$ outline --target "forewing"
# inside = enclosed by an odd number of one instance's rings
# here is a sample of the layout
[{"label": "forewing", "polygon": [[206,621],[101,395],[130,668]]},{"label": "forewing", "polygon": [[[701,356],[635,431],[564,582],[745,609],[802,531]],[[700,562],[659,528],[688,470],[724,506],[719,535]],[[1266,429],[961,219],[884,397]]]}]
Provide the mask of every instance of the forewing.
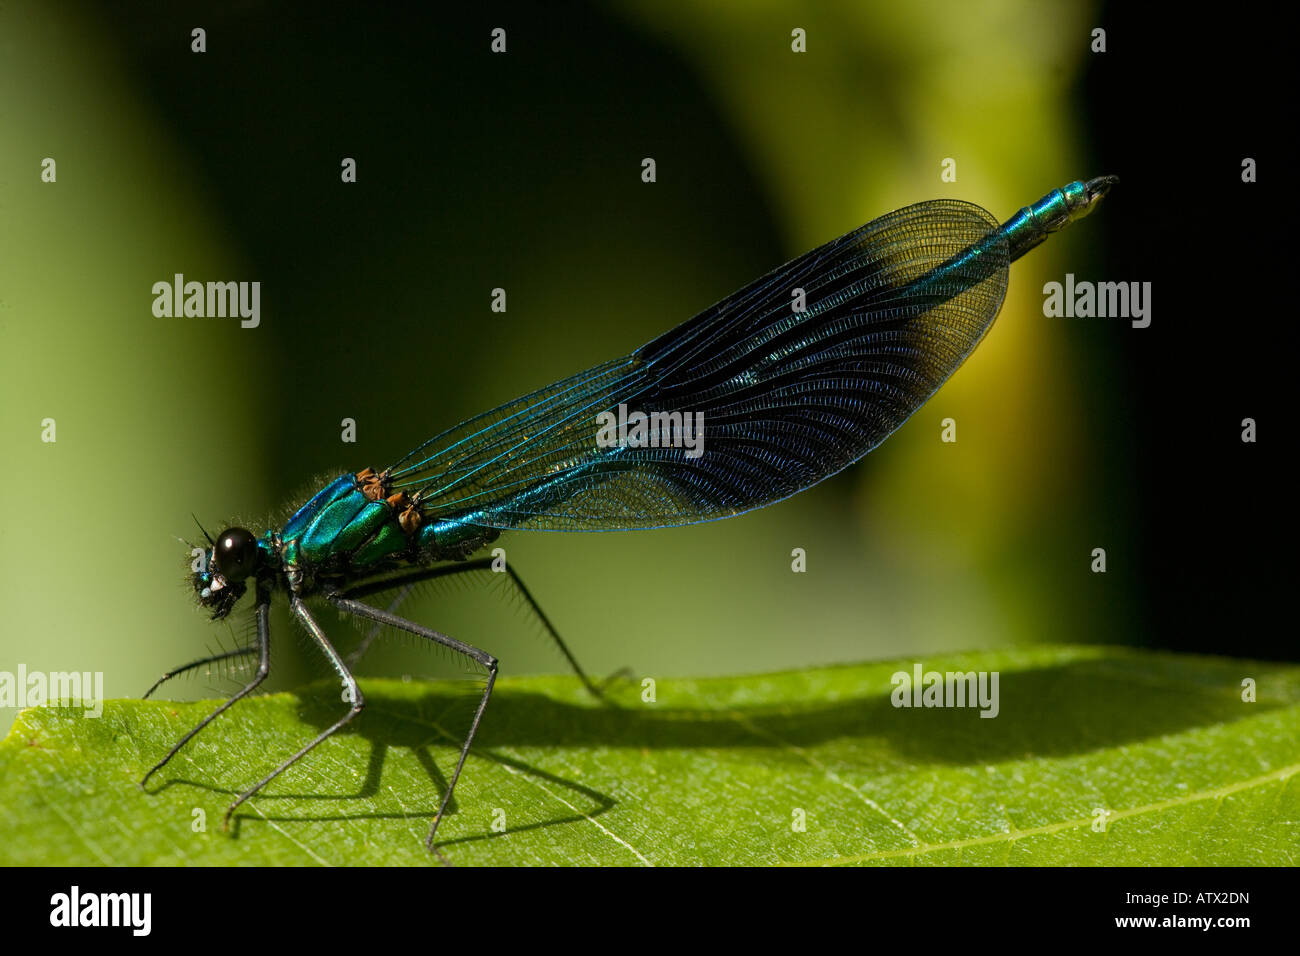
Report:
[{"label": "forewing", "polygon": [[[861,458],[903,423],[959,367],[991,325],[1002,303],[1007,281],[1007,246],[993,218],[977,205],[938,199],[897,210],[792,261],[622,359],[601,365],[486,413],[430,440],[393,468],[398,487],[423,490],[425,506],[435,514],[490,527],[565,530],[614,530],[689,524],[737,514],[793,495]],[[609,443],[598,416],[623,406],[627,412],[703,415],[702,443],[696,447],[639,447]]]}]

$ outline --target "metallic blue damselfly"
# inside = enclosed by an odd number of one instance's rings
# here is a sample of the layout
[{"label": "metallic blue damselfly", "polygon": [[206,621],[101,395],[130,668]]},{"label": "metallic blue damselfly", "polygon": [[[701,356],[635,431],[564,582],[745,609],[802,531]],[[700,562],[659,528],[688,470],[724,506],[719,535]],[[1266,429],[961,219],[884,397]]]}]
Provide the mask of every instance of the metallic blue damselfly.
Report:
[{"label": "metallic blue damselfly", "polygon": [[[1009,264],[1060,229],[1088,215],[1117,179],[1102,177],[1054,190],[1001,225],[976,204],[950,200],[926,201],[889,213],[782,266],[630,354],[543,388],[432,437],[380,472],[369,468],[336,477],[296,511],[283,528],[260,535],[234,527],[209,540],[205,569],[192,575],[199,602],[217,619],[227,616],[251,584],[255,594],[256,643],[179,667],[155,683],[225,658],[258,655],[253,679],[177,742],[142,781],[142,785],[204,727],[263,682],[269,670],[269,606],[278,590],[339,675],[349,707],[345,714],[235,800],[225,816],[362,711],[365,700],[351,672],[303,601],[320,597],[348,615],[409,632],[466,656],[487,670],[486,682],[428,836],[430,850],[493,689],[499,661],[480,649],[371,605],[362,598],[448,575],[486,568],[491,560],[470,557],[508,529],[583,531],[659,528],[715,520],[762,507],[806,489],[863,457],[906,421],[961,365],[996,319],[1006,290]],[[600,695],[511,567],[510,576],[588,689]]]}]

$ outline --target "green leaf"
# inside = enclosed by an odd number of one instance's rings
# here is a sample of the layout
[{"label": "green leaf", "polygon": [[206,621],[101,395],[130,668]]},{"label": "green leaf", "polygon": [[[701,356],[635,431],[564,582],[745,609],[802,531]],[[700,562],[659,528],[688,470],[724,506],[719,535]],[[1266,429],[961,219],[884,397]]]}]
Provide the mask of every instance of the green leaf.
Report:
[{"label": "green leaf", "polygon": [[[1105,648],[1041,647],[925,660],[926,671],[998,671],[999,715],[988,720],[971,708],[895,708],[890,677],[915,662],[876,663],[727,679],[657,680],[654,703],[643,702],[641,685],[625,685],[614,708],[590,701],[571,678],[542,677],[500,680],[440,835],[443,850],[454,864],[767,864],[780,863],[945,864],[1295,864],[1300,858],[1300,744],[1300,667]],[[423,840],[456,754],[443,715],[464,712],[465,694],[442,683],[363,682],[368,707],[354,725],[327,741],[240,809],[229,833],[220,824],[230,800],[344,712],[338,688],[324,685],[242,701],[191,742],[143,791],[139,778],[214,703],[108,702],[97,720],[72,709],[27,709],[0,746],[0,864],[429,864]],[[1246,678],[1255,681],[1257,701],[1242,701]]]}]

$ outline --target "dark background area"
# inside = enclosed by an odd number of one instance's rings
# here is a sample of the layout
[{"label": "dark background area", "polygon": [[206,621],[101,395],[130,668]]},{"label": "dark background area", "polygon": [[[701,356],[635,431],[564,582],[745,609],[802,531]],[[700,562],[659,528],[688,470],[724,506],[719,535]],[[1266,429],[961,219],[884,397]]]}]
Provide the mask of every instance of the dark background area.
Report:
[{"label": "dark background area", "polygon": [[[1125,208],[1100,220],[1113,275],[1153,281],[1154,321],[1128,348],[1107,351],[1111,372],[1100,374],[1092,389],[1119,391],[1123,399],[1093,427],[1105,433],[1107,458],[1098,480],[1131,488],[1142,627],[1151,647],[1294,660],[1296,641],[1279,614],[1295,570],[1283,547],[1293,515],[1280,450],[1285,375],[1280,366],[1293,332],[1278,306],[1284,244],[1279,242],[1281,108],[1276,48],[1282,26],[1248,16],[1216,18],[1210,30],[1157,5],[1109,4],[1104,9],[1111,44],[1105,61],[1091,60],[1083,96],[1100,168],[1121,173]],[[1240,165],[1246,156],[1258,162],[1259,182],[1243,185]],[[1253,445],[1240,441],[1243,418],[1256,420],[1259,440]],[[1081,352],[1098,343],[1080,338]]]}]

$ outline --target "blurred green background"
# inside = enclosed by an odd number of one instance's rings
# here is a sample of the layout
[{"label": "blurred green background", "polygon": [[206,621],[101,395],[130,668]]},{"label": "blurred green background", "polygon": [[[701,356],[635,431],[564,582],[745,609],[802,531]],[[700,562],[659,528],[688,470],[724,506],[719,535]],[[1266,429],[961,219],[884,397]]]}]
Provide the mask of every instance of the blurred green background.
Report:
[{"label": "blurred green background", "polygon": [[[371,12],[344,5],[138,5],[129,10],[16,2],[0,12],[0,336],[5,495],[0,496],[0,669],[104,671],[108,697],[137,696],[165,669],[247,635],[247,603],[230,626],[208,623],[184,579],[195,514],[212,531],[236,521],[261,532],[321,476],[391,462],[424,438],[494,405],[642,344],[783,261],[906,203],[946,196],[976,201],[1001,220],[1054,187],[1102,172],[1081,100],[1094,9],[1086,4],[711,4]],[[1124,403],[1123,378],[1109,359],[1118,333],[1043,319],[1040,288],[1066,272],[1096,276],[1114,208],[1017,262],[1001,317],[967,365],[900,431],[859,465],[783,504],[729,521],[650,533],[505,535],[500,543],[585,665],[598,675],[629,664],[641,675],[719,674],[1047,641],[1139,642],[1136,576],[1121,569],[1134,534],[1127,488],[1094,480],[1127,454],[1105,431]],[[497,582],[424,595],[406,614],[495,652],[507,674],[564,669]],[[198,280],[260,280],[262,327],[245,331],[233,320],[153,317],[151,285],[179,272]],[[278,686],[328,673],[279,607],[272,638]],[[371,655],[361,673],[430,673],[429,654],[397,643]],[[218,678],[194,678],[168,691],[181,697],[229,690]],[[1090,574],[1089,551],[1100,544],[1111,554],[1112,573]],[[489,53],[489,31],[507,29],[508,54]],[[341,158],[357,158],[358,183],[340,184]],[[208,53],[189,52],[191,27],[206,28]],[[940,421],[956,418],[958,443],[940,443]],[[489,311],[492,288],[507,289],[508,312]],[[57,159],[57,184],[41,183],[40,162]],[[340,441],[342,418],[358,421],[356,444]],[[794,547],[807,550],[807,574],[790,572]],[[656,159],[658,182],[641,182],[642,158]],[[806,30],[808,53],[791,52],[793,28]],[[57,420],[57,443],[40,441],[44,418]],[[956,183],[940,181],[944,158],[956,160]]]}]

